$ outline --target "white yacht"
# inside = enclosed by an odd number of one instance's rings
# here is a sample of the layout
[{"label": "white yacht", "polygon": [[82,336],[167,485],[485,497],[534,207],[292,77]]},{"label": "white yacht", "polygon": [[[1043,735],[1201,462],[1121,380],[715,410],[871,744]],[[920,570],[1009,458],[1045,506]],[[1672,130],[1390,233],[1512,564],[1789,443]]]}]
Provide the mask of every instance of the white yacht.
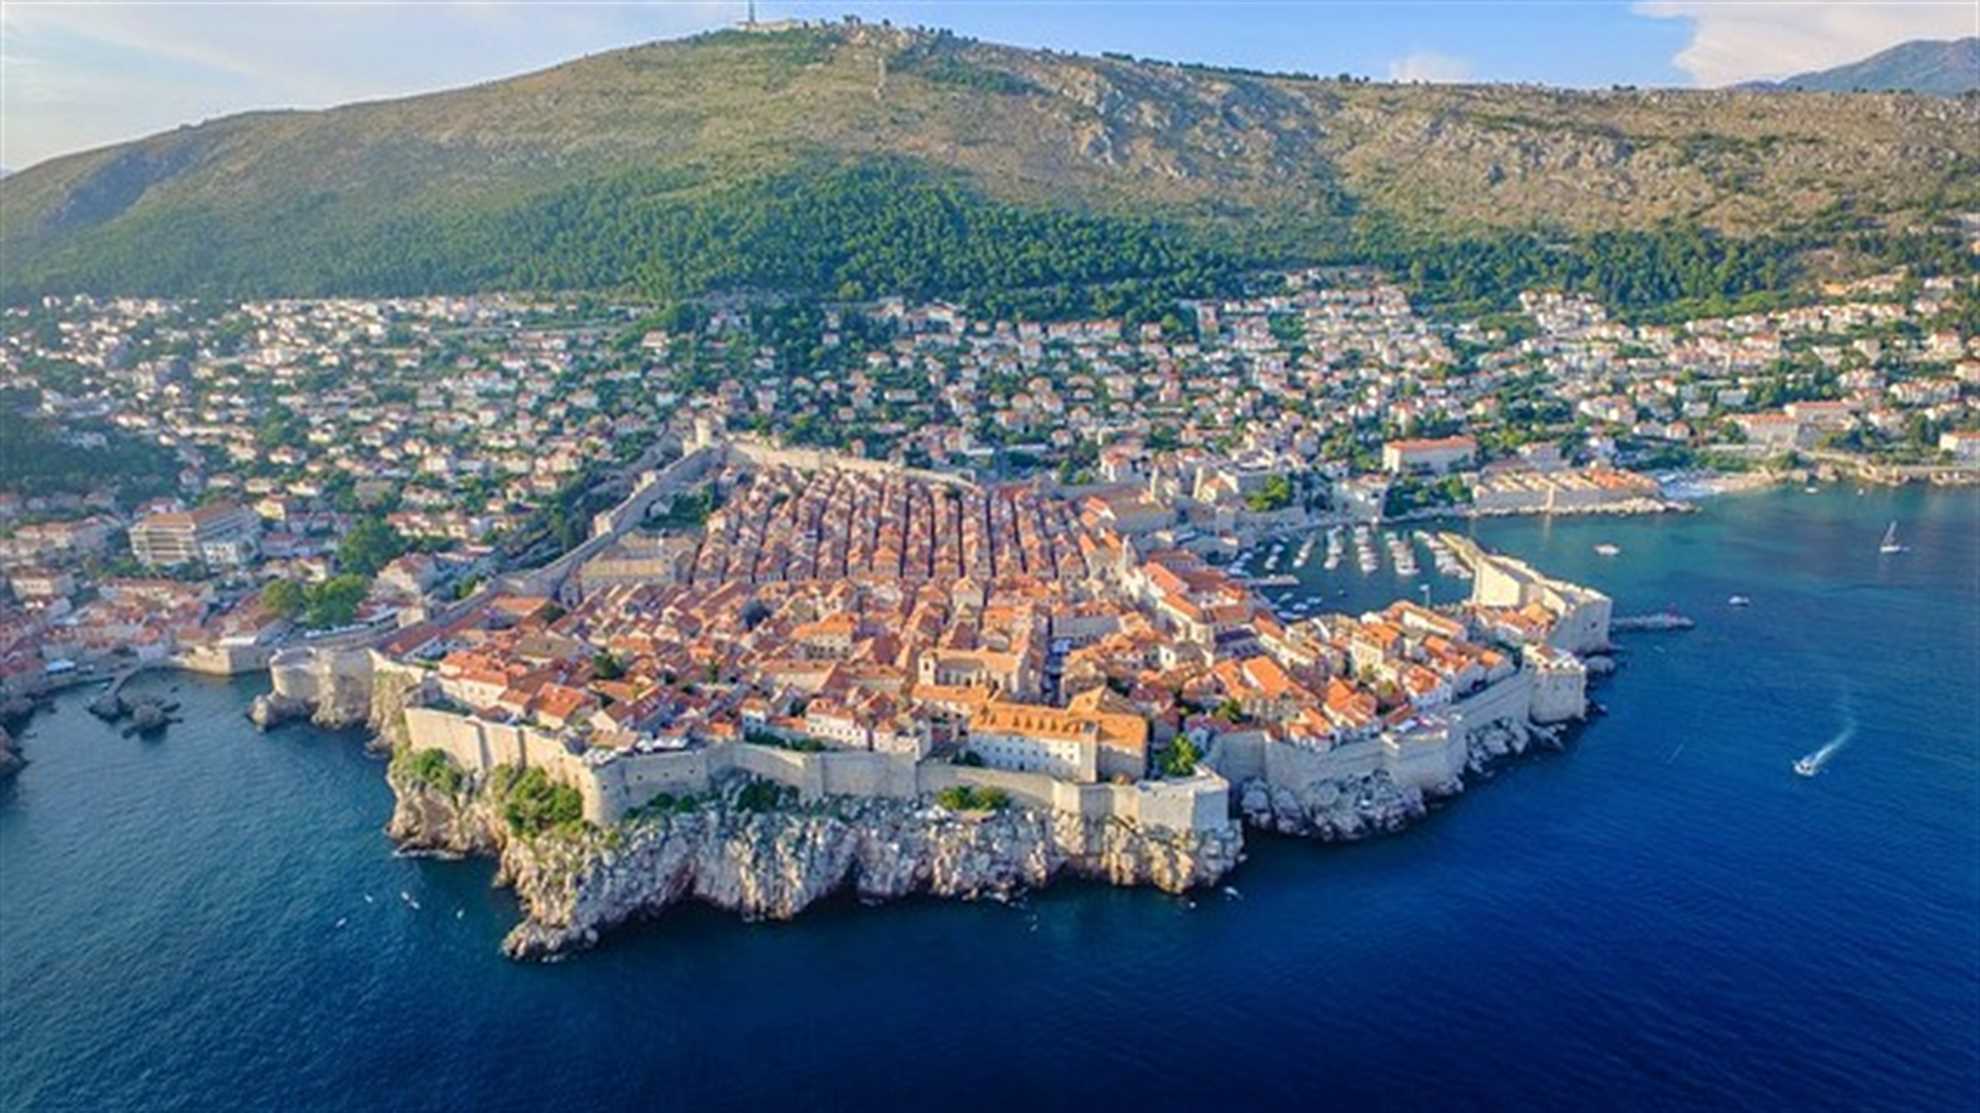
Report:
[{"label": "white yacht", "polygon": [[1879,549],[1879,554],[1896,554],[1908,551],[1908,547],[1899,541],[1897,535],[1897,523],[1893,520],[1890,524],[1880,544]]}]

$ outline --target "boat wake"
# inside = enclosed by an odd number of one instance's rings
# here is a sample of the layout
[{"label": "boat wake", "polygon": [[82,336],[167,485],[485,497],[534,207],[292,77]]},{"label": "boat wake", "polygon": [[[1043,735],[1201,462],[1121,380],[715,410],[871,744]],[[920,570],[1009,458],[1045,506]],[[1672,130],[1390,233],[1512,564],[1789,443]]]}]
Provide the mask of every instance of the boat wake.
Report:
[{"label": "boat wake", "polygon": [[1837,735],[1821,748],[1806,755],[1796,761],[1794,767],[1796,773],[1806,777],[1811,777],[1819,773],[1834,754],[1845,746],[1854,735],[1855,725],[1853,722],[1846,725]]}]

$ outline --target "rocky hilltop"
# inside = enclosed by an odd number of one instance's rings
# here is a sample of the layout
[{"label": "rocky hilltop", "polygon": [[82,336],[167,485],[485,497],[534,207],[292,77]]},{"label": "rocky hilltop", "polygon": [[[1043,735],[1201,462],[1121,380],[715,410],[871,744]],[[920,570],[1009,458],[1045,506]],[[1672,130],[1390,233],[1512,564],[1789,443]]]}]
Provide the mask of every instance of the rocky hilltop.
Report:
[{"label": "rocky hilltop", "polygon": [[864,900],[890,900],[917,893],[963,899],[1007,896],[1066,876],[1177,892],[1212,884],[1238,865],[1243,837],[1237,825],[1185,835],[1017,807],[985,812],[957,812],[924,803],[836,798],[803,807],[786,798],[769,807],[751,799],[749,778],[734,778],[710,798],[647,814],[606,831],[578,825],[523,835],[505,817],[498,791],[483,780],[463,779],[453,787],[415,782],[397,762],[389,778],[398,801],[386,832],[405,850],[449,854],[490,854],[499,860],[498,883],[513,887],[526,916],[502,944],[514,959],[540,959],[591,946],[610,927],[653,916],[682,901],[697,900],[754,919],[788,919],[826,896],[850,890]]}]

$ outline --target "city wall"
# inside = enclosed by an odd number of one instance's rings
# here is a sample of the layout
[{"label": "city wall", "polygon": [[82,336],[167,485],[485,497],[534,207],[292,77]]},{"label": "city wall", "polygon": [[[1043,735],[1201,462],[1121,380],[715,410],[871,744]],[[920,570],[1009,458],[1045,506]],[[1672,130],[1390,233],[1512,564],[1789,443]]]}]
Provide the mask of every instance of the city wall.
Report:
[{"label": "city wall", "polygon": [[802,471],[833,469],[876,476],[902,475],[908,478],[963,488],[972,488],[977,485],[967,478],[951,473],[933,470],[903,467],[886,461],[856,457],[814,449],[780,448],[745,439],[725,441],[727,453],[759,467],[783,466]]},{"label": "city wall", "polygon": [[298,646],[284,649],[274,654],[268,663],[273,690],[277,695],[297,701],[315,710],[319,722],[362,723],[371,716],[373,654],[369,649]]},{"label": "city wall", "polygon": [[953,787],[999,788],[1021,803],[1090,819],[1117,819],[1144,826],[1183,831],[1217,828],[1229,822],[1228,783],[1209,771],[1187,780],[1128,784],[1072,784],[1041,775],[910,760],[905,756],[860,752],[801,752],[736,741],[681,751],[618,754],[604,759],[571,750],[560,737],[530,727],[495,723],[436,708],[409,707],[404,712],[407,742],[416,749],[439,748],[464,769],[481,773],[502,764],[542,769],[546,776],[579,790],[587,820],[607,826],[664,792],[676,796],[705,792],[722,774],[739,771],[794,788],[806,802],[837,795],[912,800]]},{"label": "city wall", "polygon": [[229,676],[258,671],[267,668],[275,652],[270,645],[249,642],[239,643],[223,641],[209,644],[205,643],[182,646],[172,658],[172,663],[188,671],[211,675]]},{"label": "city wall", "polygon": [[1399,784],[1432,790],[1443,788],[1462,773],[1469,753],[1470,736],[1492,724],[1527,723],[1530,713],[1534,678],[1531,671],[1523,670],[1441,710],[1439,721],[1407,732],[1390,731],[1376,737],[1344,743],[1324,752],[1271,741],[1262,731],[1230,732],[1218,737],[1204,761],[1230,783],[1259,779],[1272,786],[1298,788],[1322,781],[1352,781],[1382,770]]}]

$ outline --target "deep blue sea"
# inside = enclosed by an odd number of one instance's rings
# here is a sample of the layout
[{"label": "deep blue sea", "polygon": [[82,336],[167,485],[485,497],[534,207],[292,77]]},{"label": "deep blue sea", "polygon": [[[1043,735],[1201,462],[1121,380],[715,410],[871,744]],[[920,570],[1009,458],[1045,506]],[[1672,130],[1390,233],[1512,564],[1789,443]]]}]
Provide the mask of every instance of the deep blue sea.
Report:
[{"label": "deep blue sea", "polygon": [[[382,832],[391,796],[358,737],[297,727],[258,737],[241,716],[260,683],[163,676],[191,718],[155,742],[121,739],[71,697],[31,727],[29,768],[0,792],[0,1110],[476,1110],[1189,1108],[1637,1110],[1964,1110],[1980,1107],[1980,498],[1971,493],[1791,491],[1717,499],[1696,516],[1481,523],[1482,539],[1612,593],[1621,612],[1677,605],[1700,621],[1694,632],[1629,636],[1623,669],[1597,695],[1610,709],[1566,751],[1508,767],[1401,836],[1342,848],[1253,836],[1234,899],[1062,885],[1017,907],[918,900],[871,910],[846,901],[786,924],[747,925],[708,909],[685,909],[560,965],[512,965],[496,949],[517,912],[487,863],[395,859]],[[1793,759],[1843,735],[1848,740],[1816,778],[1794,776]],[[1394,590],[1378,580],[1334,574],[1363,604]],[[1893,517],[1913,552],[1880,558],[1875,545]]]}]

